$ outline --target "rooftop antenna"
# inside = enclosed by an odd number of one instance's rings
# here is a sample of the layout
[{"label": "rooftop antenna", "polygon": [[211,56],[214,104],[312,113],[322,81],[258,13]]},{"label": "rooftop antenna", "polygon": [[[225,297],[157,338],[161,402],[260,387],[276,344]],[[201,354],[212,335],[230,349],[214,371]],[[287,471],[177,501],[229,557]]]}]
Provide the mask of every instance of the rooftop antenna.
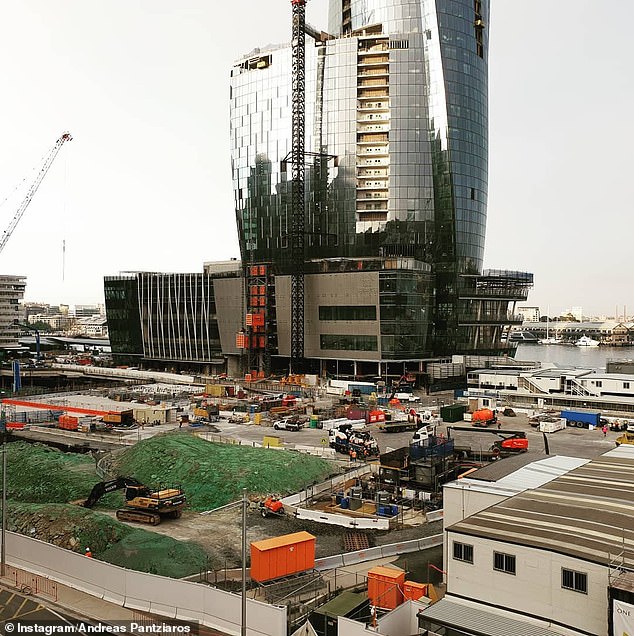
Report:
[{"label": "rooftop antenna", "polygon": [[64,282],[65,278],[65,254],[66,248],[65,243],[65,239],[63,239],[62,244],[62,282]]}]

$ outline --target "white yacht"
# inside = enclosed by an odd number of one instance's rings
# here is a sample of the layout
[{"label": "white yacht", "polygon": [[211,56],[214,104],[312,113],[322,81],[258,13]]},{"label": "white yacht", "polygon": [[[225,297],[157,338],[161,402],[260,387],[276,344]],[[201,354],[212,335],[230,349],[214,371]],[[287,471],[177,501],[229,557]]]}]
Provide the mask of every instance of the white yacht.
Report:
[{"label": "white yacht", "polygon": [[[549,317],[547,314],[546,321],[546,337],[539,340],[540,344],[548,345],[555,344],[560,344],[564,341],[560,338],[558,338],[556,332],[554,337],[550,335],[549,325],[550,321]],[[548,314],[550,313],[550,308],[548,308]]]},{"label": "white yacht", "polygon": [[595,347],[599,346],[600,342],[596,340],[592,339],[585,335],[575,342],[575,346],[586,347]]},{"label": "white yacht", "polygon": [[539,340],[540,345],[541,344],[547,345],[556,344],[562,344],[563,340],[560,338],[554,337],[550,336],[552,337],[548,337]]}]

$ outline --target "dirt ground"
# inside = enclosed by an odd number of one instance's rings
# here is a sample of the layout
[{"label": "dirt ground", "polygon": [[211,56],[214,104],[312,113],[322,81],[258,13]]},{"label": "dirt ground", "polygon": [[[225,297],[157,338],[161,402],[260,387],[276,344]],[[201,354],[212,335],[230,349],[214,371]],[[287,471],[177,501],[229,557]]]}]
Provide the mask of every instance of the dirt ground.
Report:
[{"label": "dirt ground", "polygon": [[[197,542],[209,554],[209,569],[231,568],[240,566],[242,536],[241,531],[241,506],[203,515],[198,513],[185,511],[179,520],[164,520],[159,526],[152,527],[151,531],[170,536],[177,540]],[[250,509],[247,514],[247,546],[252,542],[305,530],[317,537],[316,546],[316,558],[344,553],[343,536],[351,530],[345,528],[299,520],[289,516],[263,518],[257,509]],[[442,532],[442,522],[386,532],[368,532],[370,547],[420,538]]]}]

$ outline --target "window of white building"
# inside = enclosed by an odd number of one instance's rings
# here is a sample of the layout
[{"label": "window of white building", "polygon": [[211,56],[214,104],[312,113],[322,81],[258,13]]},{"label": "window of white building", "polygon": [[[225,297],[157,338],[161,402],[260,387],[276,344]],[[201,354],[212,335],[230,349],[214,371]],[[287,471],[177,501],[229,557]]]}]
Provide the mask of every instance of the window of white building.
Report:
[{"label": "window of white building", "polygon": [[582,572],[574,571],[566,568],[562,568],[562,582],[561,584],[562,588],[582,593],[587,594],[587,574]]},{"label": "window of white building", "polygon": [[516,573],[516,556],[504,553],[494,552],[494,562],[493,569],[497,571],[515,575]]},{"label": "window of white building", "polygon": [[473,546],[468,544],[459,543],[454,541],[453,544],[453,559],[473,564]]}]

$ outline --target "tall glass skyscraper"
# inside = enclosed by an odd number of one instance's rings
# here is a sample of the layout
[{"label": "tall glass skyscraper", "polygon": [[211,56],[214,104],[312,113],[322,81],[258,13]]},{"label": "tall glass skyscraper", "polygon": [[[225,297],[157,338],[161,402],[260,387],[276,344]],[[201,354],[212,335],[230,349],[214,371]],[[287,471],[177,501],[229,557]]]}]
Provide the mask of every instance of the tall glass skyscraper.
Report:
[{"label": "tall glass skyscraper", "polygon": [[[381,280],[409,280],[396,293],[396,304],[384,310],[379,302],[377,318],[381,323],[377,349],[379,358],[409,358],[470,352],[493,353],[502,349],[501,337],[504,327],[521,319],[512,315],[515,302],[525,300],[533,279],[530,273],[483,270],[488,186],[488,0],[330,0],[328,37],[306,38],[306,272],[332,271],[332,261],[349,270],[380,270],[379,295],[386,293]],[[231,75],[231,115],[232,171],[242,260],[246,267],[265,264],[274,276],[292,274],[288,246],[291,229],[291,47],[286,45],[254,50],[234,65]],[[385,326],[397,314],[410,326],[401,333]],[[264,301],[272,323],[281,318],[272,298]],[[399,276],[393,275],[398,262]]]}]

